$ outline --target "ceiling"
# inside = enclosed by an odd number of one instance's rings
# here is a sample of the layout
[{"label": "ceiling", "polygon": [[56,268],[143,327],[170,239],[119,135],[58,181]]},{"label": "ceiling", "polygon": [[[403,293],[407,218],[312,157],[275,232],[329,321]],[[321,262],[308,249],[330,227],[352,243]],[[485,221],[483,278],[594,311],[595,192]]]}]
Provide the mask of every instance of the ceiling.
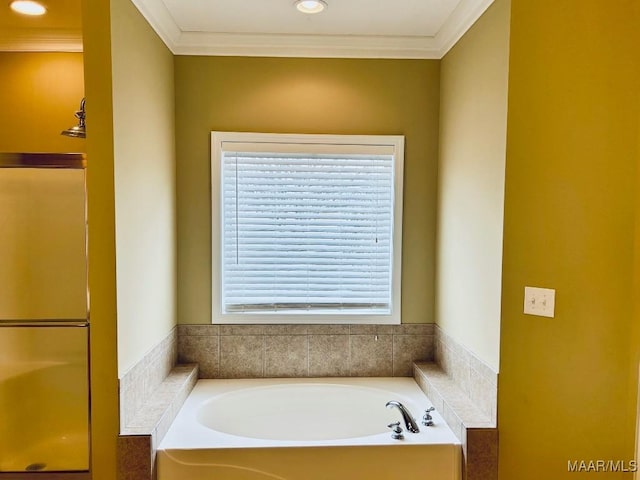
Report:
[{"label": "ceiling", "polygon": [[488,7],[494,0],[327,0],[328,8],[320,14],[307,15],[297,11],[292,0],[132,0],[174,54],[274,56],[411,58],[441,58]]},{"label": "ceiling", "polygon": [[9,8],[9,0],[0,3],[0,51],[82,51],[81,0],[58,0],[46,2],[47,14],[40,17],[33,17],[17,14]]},{"label": "ceiling", "polygon": [[[327,0],[328,8],[320,14],[307,15],[297,11],[292,0],[131,0],[175,55],[226,55],[383,58],[441,58],[489,6],[494,0]],[[48,14],[42,17],[21,16],[10,10],[6,2],[0,8],[0,50],[33,51],[82,51],[81,0],[48,0]]]}]

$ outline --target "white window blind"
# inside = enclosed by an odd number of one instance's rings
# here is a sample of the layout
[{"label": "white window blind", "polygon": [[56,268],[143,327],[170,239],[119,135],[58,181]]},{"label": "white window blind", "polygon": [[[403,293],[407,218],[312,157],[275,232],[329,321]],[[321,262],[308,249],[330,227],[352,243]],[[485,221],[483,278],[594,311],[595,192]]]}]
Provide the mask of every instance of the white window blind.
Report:
[{"label": "white window blind", "polygon": [[243,314],[284,315],[373,315],[390,316],[399,295],[394,295],[394,276],[400,270],[394,269],[394,215],[396,207],[395,150],[385,145],[285,144],[248,144],[244,142],[220,142],[220,226],[221,258],[220,308],[223,315]]}]

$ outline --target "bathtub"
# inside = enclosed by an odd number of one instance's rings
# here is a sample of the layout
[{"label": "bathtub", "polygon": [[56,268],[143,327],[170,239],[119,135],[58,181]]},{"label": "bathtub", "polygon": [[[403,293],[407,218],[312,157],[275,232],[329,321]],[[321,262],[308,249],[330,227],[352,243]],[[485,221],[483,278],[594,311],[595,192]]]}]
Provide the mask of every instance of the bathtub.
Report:
[{"label": "bathtub", "polygon": [[[420,422],[425,409],[432,405],[412,378],[310,378],[297,379],[200,380],[191,393],[158,448],[157,457],[158,480],[202,480],[216,478],[227,480],[317,480],[348,479],[459,480],[461,473],[461,444],[437,412],[432,412],[435,426],[425,427]],[[420,427],[420,433],[404,432],[404,440],[394,440],[387,425],[400,420],[404,431],[401,413],[395,408],[384,408],[389,400],[397,400],[409,409]]]}]

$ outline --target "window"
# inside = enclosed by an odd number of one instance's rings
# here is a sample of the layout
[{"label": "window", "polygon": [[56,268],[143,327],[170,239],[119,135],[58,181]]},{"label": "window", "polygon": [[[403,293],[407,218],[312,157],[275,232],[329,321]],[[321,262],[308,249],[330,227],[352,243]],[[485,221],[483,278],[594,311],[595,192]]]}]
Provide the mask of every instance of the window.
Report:
[{"label": "window", "polygon": [[271,134],[212,132],[212,248],[213,323],[400,323],[400,281],[403,159],[404,138],[400,136],[355,136]]}]

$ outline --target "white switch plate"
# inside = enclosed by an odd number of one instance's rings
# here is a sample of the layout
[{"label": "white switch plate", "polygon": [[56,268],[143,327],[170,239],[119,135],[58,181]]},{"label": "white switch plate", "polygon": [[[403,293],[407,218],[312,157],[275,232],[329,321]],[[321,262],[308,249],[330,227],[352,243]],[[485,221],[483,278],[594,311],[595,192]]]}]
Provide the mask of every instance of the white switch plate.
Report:
[{"label": "white switch plate", "polygon": [[524,305],[524,314],[548,317],[554,318],[555,296],[555,290],[543,288],[525,286]]}]

